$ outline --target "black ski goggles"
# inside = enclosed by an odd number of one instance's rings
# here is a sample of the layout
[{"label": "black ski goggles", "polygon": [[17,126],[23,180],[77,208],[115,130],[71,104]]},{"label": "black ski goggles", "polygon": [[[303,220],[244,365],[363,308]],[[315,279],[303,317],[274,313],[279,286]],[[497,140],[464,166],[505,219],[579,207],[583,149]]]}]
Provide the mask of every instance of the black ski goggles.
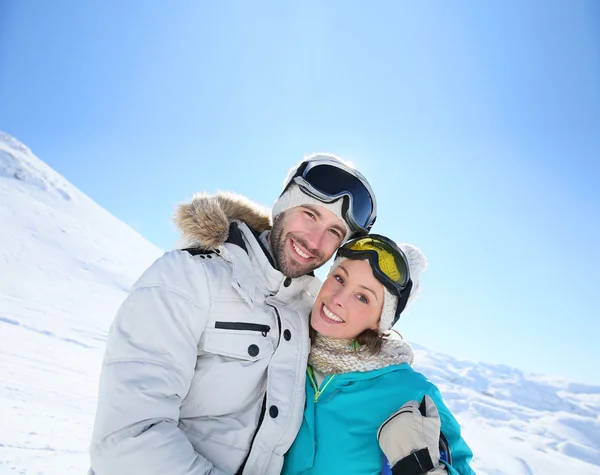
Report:
[{"label": "black ski goggles", "polygon": [[397,322],[407,303],[413,285],[411,280],[408,260],[400,248],[392,241],[384,236],[374,234],[354,239],[348,242],[338,250],[337,255],[345,258],[357,260],[368,260],[374,275],[390,292],[398,298],[396,313],[392,325]]},{"label": "black ski goggles", "polygon": [[347,197],[343,201],[342,212],[351,229],[358,235],[367,234],[375,222],[376,216],[376,204],[373,192],[367,181],[360,173],[337,162],[328,163],[308,161],[302,164],[293,176],[292,181],[298,184],[306,193],[323,202],[330,203],[341,197]]}]

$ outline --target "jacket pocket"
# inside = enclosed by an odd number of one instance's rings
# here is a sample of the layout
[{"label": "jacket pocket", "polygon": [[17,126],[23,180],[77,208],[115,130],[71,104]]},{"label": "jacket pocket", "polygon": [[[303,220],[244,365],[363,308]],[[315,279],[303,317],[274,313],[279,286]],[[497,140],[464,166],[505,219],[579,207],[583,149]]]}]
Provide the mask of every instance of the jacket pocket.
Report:
[{"label": "jacket pocket", "polygon": [[228,322],[218,321],[214,323],[216,329],[232,330],[239,331],[253,331],[260,332],[264,338],[269,332],[271,328],[269,325],[241,322]]},{"label": "jacket pocket", "polygon": [[[255,329],[229,329],[217,327],[205,329],[201,343],[200,350],[204,353],[208,353],[241,360],[252,361],[260,360],[273,354],[274,350],[273,344],[271,340],[268,336],[265,328]],[[231,325],[231,322],[219,322],[227,325]],[[257,327],[263,327],[263,325],[257,325]],[[264,327],[269,328],[265,324]]]}]

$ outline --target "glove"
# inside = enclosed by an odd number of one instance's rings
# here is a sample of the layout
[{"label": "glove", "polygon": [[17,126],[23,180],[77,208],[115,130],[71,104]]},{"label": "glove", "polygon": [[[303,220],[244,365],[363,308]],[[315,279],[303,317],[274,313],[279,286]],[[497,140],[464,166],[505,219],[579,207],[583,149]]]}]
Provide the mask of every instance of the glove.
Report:
[{"label": "glove", "polygon": [[438,410],[431,398],[426,394],[422,402],[410,401],[405,404],[379,427],[377,436],[379,444],[390,466],[392,475],[419,475],[424,474],[439,475],[447,473],[445,466],[440,460],[440,452],[439,447],[441,423]]}]

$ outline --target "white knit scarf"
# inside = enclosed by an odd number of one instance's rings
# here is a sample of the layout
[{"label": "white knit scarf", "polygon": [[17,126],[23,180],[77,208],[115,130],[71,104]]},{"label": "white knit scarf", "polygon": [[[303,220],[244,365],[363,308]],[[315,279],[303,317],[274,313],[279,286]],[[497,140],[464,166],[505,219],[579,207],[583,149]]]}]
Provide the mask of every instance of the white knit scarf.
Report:
[{"label": "white knit scarf", "polygon": [[313,339],[308,362],[315,369],[325,374],[338,374],[352,372],[365,372],[407,362],[412,365],[414,357],[414,353],[410,345],[395,332],[384,336],[381,351],[371,356],[369,349],[365,346],[355,346],[355,340],[341,339],[334,339],[317,334]]}]

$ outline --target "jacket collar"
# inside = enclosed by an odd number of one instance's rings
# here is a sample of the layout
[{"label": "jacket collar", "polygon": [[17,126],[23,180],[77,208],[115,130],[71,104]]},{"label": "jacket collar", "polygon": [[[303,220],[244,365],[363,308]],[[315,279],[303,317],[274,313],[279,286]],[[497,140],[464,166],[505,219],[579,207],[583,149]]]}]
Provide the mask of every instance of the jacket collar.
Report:
[{"label": "jacket collar", "polygon": [[189,203],[182,204],[177,207],[174,217],[174,221],[181,233],[177,248],[185,248],[194,247],[205,250],[213,250],[224,244],[229,238],[230,225],[234,221],[240,221],[246,223],[250,229],[260,233],[271,228],[270,221],[270,213],[268,209],[240,195],[222,192],[213,195],[205,193],[197,193]]}]

